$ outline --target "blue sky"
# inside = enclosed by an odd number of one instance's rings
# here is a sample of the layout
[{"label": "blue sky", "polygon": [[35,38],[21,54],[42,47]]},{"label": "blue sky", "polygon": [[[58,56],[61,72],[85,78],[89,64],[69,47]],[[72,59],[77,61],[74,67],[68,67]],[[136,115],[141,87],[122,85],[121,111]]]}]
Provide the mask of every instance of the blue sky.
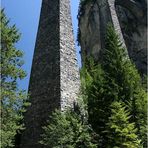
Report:
[{"label": "blue sky", "polygon": [[[17,45],[16,45],[18,49],[20,49],[24,51],[24,59],[25,63],[23,67],[24,70],[27,71],[27,77],[23,80],[19,82],[20,87],[24,89],[28,89],[29,80],[33,54],[34,50],[35,43],[37,30],[39,18],[40,11],[41,5],[41,0],[2,0],[2,7],[5,8],[5,12],[9,19],[11,24],[16,24],[17,29],[18,28],[22,35],[21,34],[21,39]],[[75,40],[76,42],[77,30],[77,14],[78,10],[79,0],[71,0],[71,9],[73,26],[74,32]],[[81,65],[79,52],[79,48],[76,43],[77,54],[79,66]]]}]

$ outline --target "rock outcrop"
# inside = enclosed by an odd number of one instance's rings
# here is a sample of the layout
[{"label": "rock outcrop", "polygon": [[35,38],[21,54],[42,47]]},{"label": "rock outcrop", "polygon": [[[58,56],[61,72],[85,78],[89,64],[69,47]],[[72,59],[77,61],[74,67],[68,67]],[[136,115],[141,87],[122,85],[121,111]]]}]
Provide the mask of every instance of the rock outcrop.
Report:
[{"label": "rock outcrop", "polygon": [[129,56],[132,61],[136,64],[136,66],[141,74],[146,74],[147,70],[147,4],[146,0],[90,0],[81,5],[79,15],[79,34],[78,39],[81,46],[82,52],[81,50],[82,60],[83,64],[85,59],[83,55],[88,56],[91,54],[99,61],[101,58],[100,50],[104,48],[104,41],[106,32],[106,28],[108,23],[112,23],[120,38],[123,44],[126,48]]}]

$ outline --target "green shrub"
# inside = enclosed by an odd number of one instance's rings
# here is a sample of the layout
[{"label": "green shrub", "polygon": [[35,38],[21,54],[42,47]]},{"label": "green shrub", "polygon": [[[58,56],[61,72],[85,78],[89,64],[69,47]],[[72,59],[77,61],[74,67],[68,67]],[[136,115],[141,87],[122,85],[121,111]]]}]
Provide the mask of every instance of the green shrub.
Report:
[{"label": "green shrub", "polygon": [[49,146],[53,148],[97,148],[97,146],[93,140],[93,133],[91,128],[90,127],[85,121],[84,117],[81,116],[72,110],[68,110],[64,112],[63,112],[56,110],[52,115],[50,121],[49,119],[48,125],[43,128],[44,130],[44,134],[42,135],[42,139],[43,139],[40,143],[44,145]]}]

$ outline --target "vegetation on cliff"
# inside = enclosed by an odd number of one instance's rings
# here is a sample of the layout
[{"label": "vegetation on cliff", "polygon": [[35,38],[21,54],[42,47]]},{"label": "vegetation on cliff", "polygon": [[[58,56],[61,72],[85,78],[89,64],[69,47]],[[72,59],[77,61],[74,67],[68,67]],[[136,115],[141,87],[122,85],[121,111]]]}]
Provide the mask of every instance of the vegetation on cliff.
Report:
[{"label": "vegetation on cliff", "polygon": [[[85,10],[84,7],[87,3],[94,1],[95,0],[80,0],[79,8],[77,17],[79,22],[80,20],[80,18],[83,14]],[[80,43],[80,39],[81,33],[80,34],[80,29],[79,27],[77,33],[77,37],[78,45]]]},{"label": "vegetation on cliff", "polygon": [[[125,117],[128,119],[129,127],[131,123],[133,125],[133,130],[126,129],[127,134],[133,131],[133,135],[137,136],[141,140],[141,144],[146,147],[146,127],[147,105],[147,100],[146,93],[142,85],[142,81],[139,74],[137,70],[126,55],[125,49],[123,48],[121,43],[118,37],[113,28],[110,25],[107,32],[106,43],[106,49],[103,49],[103,59],[100,65],[99,65],[92,60],[87,60],[90,61],[86,65],[83,70],[83,77],[85,77],[85,86],[83,91],[87,98],[88,102],[88,106],[89,122],[92,126],[93,130],[100,136],[98,141],[100,141],[99,144],[102,147],[107,147],[109,143],[107,142],[109,141],[107,133],[108,133],[107,129],[109,129],[107,125],[112,125],[108,123],[110,119],[114,118],[111,112],[111,106],[114,101],[118,102],[118,103],[122,102],[122,105],[118,105],[121,107],[124,106],[125,112],[129,111],[129,117]],[[114,144],[114,138],[119,131],[117,129],[116,132],[112,132],[112,141]],[[117,120],[116,123],[120,123],[119,126],[123,125]],[[135,131],[134,129],[135,125]]]}]

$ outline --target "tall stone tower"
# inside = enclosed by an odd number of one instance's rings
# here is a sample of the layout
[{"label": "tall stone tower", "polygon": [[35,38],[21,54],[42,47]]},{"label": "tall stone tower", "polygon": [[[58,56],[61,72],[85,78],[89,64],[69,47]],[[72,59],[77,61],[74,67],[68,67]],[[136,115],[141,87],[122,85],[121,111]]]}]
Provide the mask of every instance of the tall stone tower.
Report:
[{"label": "tall stone tower", "polygon": [[39,24],[33,61],[30,82],[29,90],[31,106],[27,110],[25,117],[25,124],[26,128],[21,138],[21,148],[40,148],[45,147],[38,143],[40,139],[40,135],[42,132],[42,126],[46,125],[46,121],[53,111],[57,108],[64,110],[65,107],[69,106],[71,107],[76,99],[79,91],[79,75],[74,42],[70,10],[70,0],[42,0],[42,5]]}]

